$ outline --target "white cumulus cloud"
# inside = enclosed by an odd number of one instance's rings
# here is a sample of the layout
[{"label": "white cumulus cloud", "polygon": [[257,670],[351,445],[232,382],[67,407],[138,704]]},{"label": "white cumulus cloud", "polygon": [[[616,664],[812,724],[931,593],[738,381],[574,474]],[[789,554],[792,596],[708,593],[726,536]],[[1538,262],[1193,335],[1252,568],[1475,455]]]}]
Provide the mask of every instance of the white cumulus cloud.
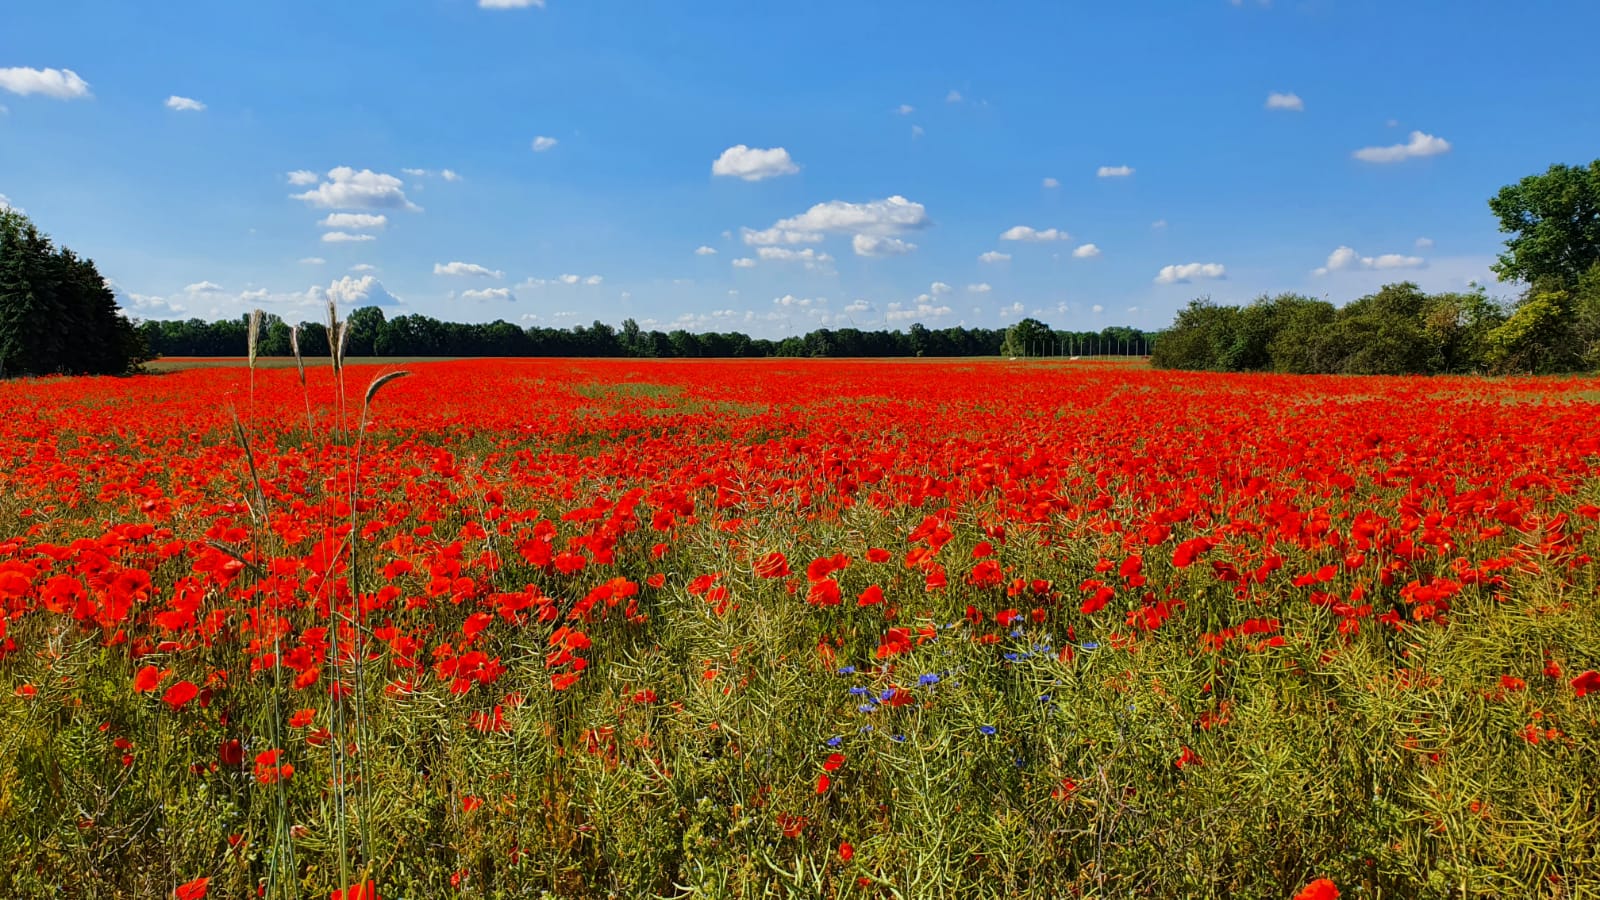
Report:
[{"label": "white cumulus cloud", "polygon": [[433,267],[433,274],[438,275],[472,277],[485,277],[498,279],[503,277],[504,272],[496,270],[492,270],[484,266],[458,261],[453,261],[445,264],[435,263]]},{"label": "white cumulus cloud", "polygon": [[290,185],[299,186],[306,186],[316,184],[319,180],[318,174],[309,170],[296,170],[286,174],[286,179]]},{"label": "white cumulus cloud", "polygon": [[40,69],[14,67],[0,69],[0,89],[23,96],[35,94],[63,100],[90,98],[90,85],[72,70],[50,68]]},{"label": "white cumulus cloud", "polygon": [[516,298],[509,288],[500,287],[498,288],[476,289],[463,290],[458,296],[463,300],[483,301],[495,300],[515,302]]},{"label": "white cumulus cloud", "polygon": [[376,236],[369,234],[360,234],[341,231],[333,231],[323,234],[321,240],[328,243],[366,242],[376,240]]},{"label": "white cumulus cloud", "polygon": [[[368,169],[356,170],[350,167],[337,167],[328,172],[324,181],[316,187],[303,193],[291,195],[292,199],[301,200],[313,207],[336,209],[402,209],[416,211],[421,209],[406,198],[400,178]],[[290,173],[291,183],[307,183],[294,179],[305,176],[303,172]]]},{"label": "white cumulus cloud", "polygon": [[1341,246],[1330,254],[1324,266],[1313,270],[1313,274],[1318,276],[1325,275],[1330,272],[1352,270],[1388,270],[1425,268],[1426,260],[1421,257],[1398,254],[1386,254],[1374,257],[1362,257],[1352,247]]},{"label": "white cumulus cloud", "polygon": [[1412,131],[1409,140],[1405,143],[1386,146],[1377,146],[1362,148],[1353,153],[1354,158],[1361,161],[1380,164],[1394,163],[1414,158],[1420,158],[1443,154],[1452,150],[1452,145],[1444,139],[1418,131]]},{"label": "white cumulus cloud", "polygon": [[200,281],[200,282],[189,284],[184,289],[186,293],[195,294],[202,294],[221,293],[224,289],[218,284],[208,281]]},{"label": "white cumulus cloud", "polygon": [[1008,229],[1000,235],[1000,240],[1036,242],[1042,242],[1071,239],[1067,232],[1052,228],[1038,230],[1028,226],[1019,225]]},{"label": "white cumulus cloud", "polygon": [[992,287],[987,283],[976,283],[967,285],[967,291],[974,293],[988,293],[992,291]]},{"label": "white cumulus cloud", "polygon": [[1226,277],[1226,269],[1224,265],[1215,263],[1190,263],[1178,265],[1169,265],[1162,268],[1155,279],[1156,283],[1163,284],[1185,283],[1198,279],[1221,279]]},{"label": "white cumulus cloud", "polygon": [[353,307],[372,305],[383,306],[392,306],[402,303],[401,299],[391,293],[373,276],[369,275],[359,278],[345,276],[333,282],[325,289],[313,287],[309,293],[310,299],[317,301],[331,299],[341,306]]},{"label": "white cumulus cloud", "polygon": [[382,214],[348,213],[335,213],[327,216],[317,223],[320,227],[331,228],[361,230],[380,229],[385,227],[388,221],[386,216]]},{"label": "white cumulus cloud", "polygon": [[1264,108],[1271,110],[1296,111],[1304,111],[1305,107],[1302,98],[1293,93],[1271,92],[1268,96]]},{"label": "white cumulus cloud", "polygon": [[979,255],[978,259],[982,262],[987,263],[995,263],[1006,262],[1012,259],[1010,254],[1004,253],[997,251],[989,251]]},{"label": "white cumulus cloud", "polygon": [[953,287],[946,283],[937,281],[931,284],[930,291],[932,295],[941,295],[953,291]]},{"label": "white cumulus cloud", "polygon": [[754,258],[746,257],[733,259],[731,265],[736,268],[752,268],[758,264]]},{"label": "white cumulus cloud", "polygon": [[882,257],[907,254],[916,250],[917,245],[897,238],[863,234],[857,234],[852,239],[852,248],[856,255],[866,257]]},{"label": "white cumulus cloud", "polygon": [[1102,166],[1097,169],[1097,177],[1104,178],[1128,177],[1134,174],[1134,168],[1124,165],[1118,166]]},{"label": "white cumulus cloud", "polygon": [[1042,186],[1045,188],[1058,188],[1060,184],[1059,180],[1053,177],[1045,177],[1042,182]]},{"label": "white cumulus cloud", "polygon": [[194,99],[176,95],[172,95],[166,100],[164,105],[169,109],[176,111],[190,111],[197,112],[204,111],[207,107],[205,103]]},{"label": "white cumulus cloud", "polygon": [[937,319],[951,314],[953,310],[947,305],[934,305],[928,295],[920,295],[915,302],[910,304],[889,303],[884,317],[889,321],[902,321],[924,319]]},{"label": "white cumulus cloud", "polygon": [[1086,243],[1074,249],[1073,257],[1083,259],[1092,258],[1100,256],[1102,252],[1095,243]]},{"label": "white cumulus cloud", "polygon": [[817,204],[798,216],[780,220],[775,224],[774,229],[804,233],[837,233],[893,235],[925,228],[931,223],[924,206],[898,194],[884,199],[858,203],[835,200]]},{"label": "white cumulus cloud", "polygon": [[713,176],[735,177],[748,181],[758,181],[768,178],[797,173],[800,169],[793,161],[785,148],[779,147],[767,149],[752,148],[742,143],[726,149],[712,164]]},{"label": "white cumulus cloud", "polygon": [[952,88],[946,96],[946,102],[951,103],[960,103],[963,99],[963,95],[958,91]]},{"label": "white cumulus cloud", "polygon": [[704,256],[716,255],[718,251],[714,248],[707,245],[702,245],[694,251],[695,255]]},{"label": "white cumulus cloud", "polygon": [[534,152],[544,152],[556,146],[560,142],[551,136],[536,136],[531,145]]}]

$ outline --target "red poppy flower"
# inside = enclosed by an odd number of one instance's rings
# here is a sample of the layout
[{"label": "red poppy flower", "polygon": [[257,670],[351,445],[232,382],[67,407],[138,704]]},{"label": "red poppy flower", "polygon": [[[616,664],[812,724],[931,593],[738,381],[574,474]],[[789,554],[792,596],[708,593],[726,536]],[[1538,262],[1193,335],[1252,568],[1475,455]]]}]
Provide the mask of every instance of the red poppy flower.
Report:
[{"label": "red poppy flower", "polygon": [[156,666],[146,665],[136,673],[133,684],[134,691],[141,693],[147,693],[159,686],[164,674]]},{"label": "red poppy flower", "polygon": [[1577,698],[1581,698],[1592,692],[1600,692],[1600,673],[1589,669],[1570,681]]},{"label": "red poppy flower", "polygon": [[207,896],[209,880],[207,877],[200,877],[178,886],[174,890],[174,897],[178,900],[199,900]]},{"label": "red poppy flower", "polygon": [[163,693],[162,701],[172,709],[177,710],[191,701],[199,694],[199,687],[190,681],[184,680],[174,684]]},{"label": "red poppy flower", "polygon": [[1340,894],[1334,882],[1326,878],[1318,878],[1307,885],[1295,895],[1294,900],[1337,900]]}]

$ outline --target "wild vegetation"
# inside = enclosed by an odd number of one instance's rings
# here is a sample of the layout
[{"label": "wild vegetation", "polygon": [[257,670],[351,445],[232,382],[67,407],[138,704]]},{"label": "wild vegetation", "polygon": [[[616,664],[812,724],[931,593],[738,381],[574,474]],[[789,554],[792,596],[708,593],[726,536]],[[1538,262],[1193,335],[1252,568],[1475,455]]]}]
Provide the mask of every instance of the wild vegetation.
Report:
[{"label": "wild vegetation", "polygon": [[1592,381],[1324,380],[1159,372],[1104,364],[632,360],[427,362],[399,381],[383,369],[214,369],[130,378],[1,384],[0,619],[0,893],[13,897],[1032,896],[1422,897],[1584,896],[1600,876],[1600,600],[1597,595],[1600,442]]}]

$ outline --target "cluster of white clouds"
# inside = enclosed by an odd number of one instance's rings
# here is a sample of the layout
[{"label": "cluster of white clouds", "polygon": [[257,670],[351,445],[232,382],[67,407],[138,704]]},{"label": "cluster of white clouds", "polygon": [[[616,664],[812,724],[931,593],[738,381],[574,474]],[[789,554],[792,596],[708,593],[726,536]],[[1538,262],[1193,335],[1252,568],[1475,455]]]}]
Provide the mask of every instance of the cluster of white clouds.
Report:
[{"label": "cluster of white clouds", "polygon": [[[933,225],[925,206],[897,194],[865,203],[831,199],[762,229],[742,228],[739,236],[752,254],[730,260],[734,268],[753,268],[761,262],[799,263],[808,269],[829,268],[835,258],[817,246],[831,237],[847,238],[857,257],[878,258],[914,253],[919,247],[908,238]],[[400,178],[370,169],[340,166],[321,174],[307,169],[286,173],[287,183],[302,190],[289,196],[317,209],[334,210],[317,222],[327,244],[372,242],[389,224],[388,211],[423,211],[410,199]],[[760,148],[741,143],[727,148],[711,163],[712,176],[754,182],[800,173],[801,169],[785,147]],[[90,84],[71,69],[0,68],[0,91],[64,100],[92,98]],[[260,289],[240,293],[236,299],[253,302],[289,298],[357,303],[400,303],[372,275],[347,277],[299,294],[275,295]],[[1388,164],[1449,153],[1453,146],[1441,137],[1414,130],[1404,143],[1360,148],[1352,154],[1358,162]],[[1368,257],[1341,245],[1313,275],[1344,271],[1425,268],[1423,257],[1394,253]],[[934,319],[952,314],[952,309],[936,300],[956,290],[948,283],[934,281],[929,292],[908,303],[889,303],[885,320]],[[1162,266],[1154,282],[1165,285],[1228,277],[1223,264],[1197,262]],[[1002,232],[998,240],[1025,243],[1065,242],[1073,239],[1066,230],[1017,225]],[[471,262],[434,263],[434,275],[502,279],[506,274]],[[451,292],[452,299],[517,301],[511,287],[491,287]],[[1264,107],[1272,111],[1305,112],[1306,102],[1295,92],[1269,92]],[[548,285],[599,285],[603,277],[565,274],[553,279],[528,278],[518,289]],[[184,309],[178,299],[125,294],[136,309]],[[163,104],[175,112],[204,112],[208,106],[199,99],[173,94]],[[482,9],[544,8],[545,0],[477,0]],[[223,297],[227,292],[212,281],[199,281],[184,288],[183,297]],[[436,176],[452,183],[462,177],[451,169],[404,168],[402,173],[415,179]],[[1136,170],[1130,165],[1101,165],[1095,172],[1100,179],[1130,178]],[[773,301],[779,307],[809,309],[827,302],[785,295]],[[1102,251],[1095,243],[1081,243],[1070,254],[1076,259],[1100,258]],[[977,258],[988,265],[1009,262],[1012,254],[990,249]],[[555,137],[540,135],[532,139],[532,151],[542,153],[560,144]],[[985,295],[994,289],[987,282],[967,284],[966,291]],[[863,312],[873,309],[871,302],[857,299],[846,311]],[[703,244],[693,251],[698,256],[717,256],[718,248]],[[960,90],[951,89],[944,99],[951,104],[966,102]],[[1054,190],[1062,185],[1056,177],[1043,177],[1041,187]],[[917,108],[902,103],[891,112],[909,117]],[[1002,315],[1021,312],[1021,303],[999,309]],[[306,265],[326,264],[319,256],[300,259]],[[727,309],[712,314],[725,319],[737,314]],[[1418,238],[1419,250],[1432,246],[1430,239]],[[1166,227],[1164,218],[1150,225],[1157,231]],[[365,263],[351,268],[356,272],[372,271]],[[0,194],[0,209],[11,207],[8,199]]]},{"label": "cluster of white clouds", "polygon": [[[1322,276],[1331,272],[1353,270],[1379,270],[1417,269],[1426,267],[1426,260],[1421,257],[1394,253],[1371,257],[1360,256],[1352,247],[1340,246],[1330,254],[1324,266],[1313,269],[1313,275]],[[1424,241],[1431,245],[1427,239],[1419,239],[1418,246],[1424,246]]]},{"label": "cluster of white clouds", "polygon": [[547,279],[532,277],[525,279],[515,286],[519,289],[529,289],[552,285],[562,285],[571,286],[578,285],[597,286],[604,282],[603,276],[597,274],[586,276],[582,276],[574,274],[561,274],[555,278]]},{"label": "cluster of white clouds", "polygon": [[[434,174],[431,170],[420,168],[401,168],[403,174],[417,178],[421,178],[428,177]],[[458,173],[450,169],[446,168],[441,170],[436,174],[446,182],[453,182],[458,181],[462,178]]]},{"label": "cluster of white clouds", "polygon": [[1065,231],[1054,228],[1042,229],[1035,229],[1028,226],[1018,225],[1008,229],[1000,235],[999,240],[1036,242],[1061,241],[1069,240],[1071,235]]},{"label": "cluster of white clouds", "polygon": [[337,167],[328,171],[319,185],[317,174],[304,169],[288,173],[287,178],[291,185],[303,186],[316,185],[305,192],[291,195],[292,199],[300,200],[313,207],[329,209],[397,209],[418,212],[422,209],[406,197],[401,179],[395,176],[367,169],[357,170],[351,167]]},{"label": "cluster of white clouds", "polygon": [[1163,266],[1154,281],[1159,284],[1171,284],[1186,283],[1201,279],[1221,279],[1226,277],[1226,266],[1216,263],[1190,263],[1186,264]]},{"label": "cluster of white clouds", "polygon": [[[926,229],[932,224],[924,206],[899,195],[860,203],[836,200],[816,204],[802,214],[782,219],[765,229],[742,228],[741,236],[745,245],[759,248],[756,254],[763,259],[782,259],[805,258],[805,251],[781,253],[773,249],[785,245],[819,243],[831,235],[849,235],[854,254],[864,257],[879,257],[905,254],[914,251],[917,245],[903,239],[902,235]],[[744,257],[733,261],[734,266],[744,268],[754,264]]]}]

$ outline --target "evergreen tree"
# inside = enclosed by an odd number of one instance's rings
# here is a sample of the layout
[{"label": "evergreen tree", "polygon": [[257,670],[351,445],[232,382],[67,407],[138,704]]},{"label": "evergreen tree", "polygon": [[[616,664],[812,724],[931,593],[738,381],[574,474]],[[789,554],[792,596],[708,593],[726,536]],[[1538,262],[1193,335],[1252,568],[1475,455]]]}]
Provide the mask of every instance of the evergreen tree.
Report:
[{"label": "evergreen tree", "polygon": [[0,210],[0,376],[67,374],[124,374],[144,358],[143,338],[117,308],[116,298],[91,260],[81,258],[67,248],[56,249],[26,216],[14,210]]}]

